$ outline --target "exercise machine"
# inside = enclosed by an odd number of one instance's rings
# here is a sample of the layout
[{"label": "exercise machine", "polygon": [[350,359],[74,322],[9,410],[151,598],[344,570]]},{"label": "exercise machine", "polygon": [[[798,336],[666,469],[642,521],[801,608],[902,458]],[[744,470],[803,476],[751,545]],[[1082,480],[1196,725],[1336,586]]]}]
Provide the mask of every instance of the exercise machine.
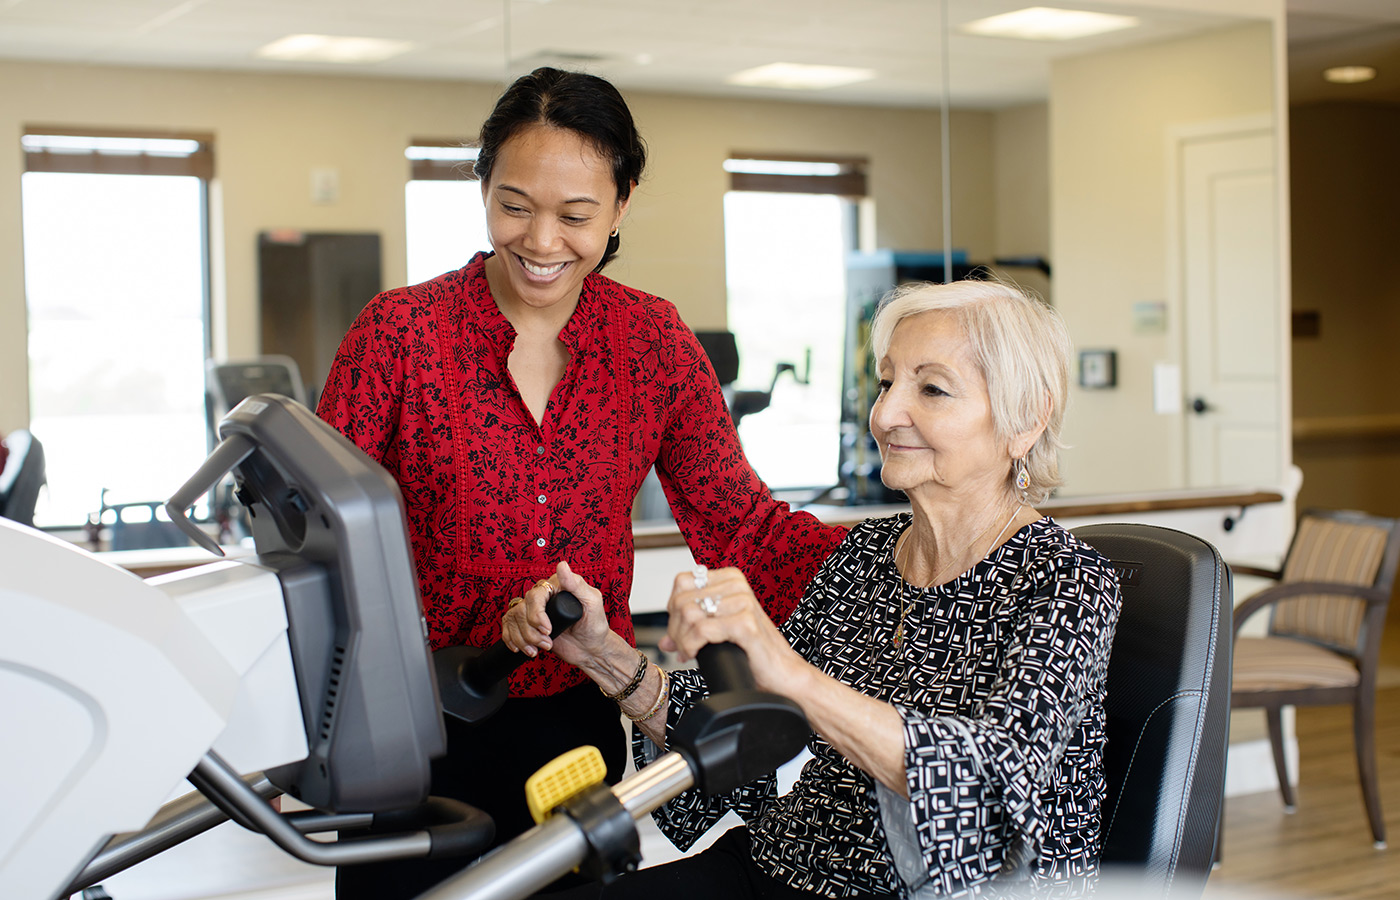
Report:
[{"label": "exercise machine", "polygon": [[[277,394],[252,395],[235,407],[219,425],[220,441],[207,461],[166,503],[173,522],[216,556],[220,548],[183,513],[229,473],[250,520],[257,554],[143,580],[70,543],[0,520],[0,896],[51,900],[79,891],[231,818],[306,862],[340,866],[405,857],[478,856],[494,837],[494,824],[480,810],[428,795],[430,761],[444,752],[442,704],[480,719],[498,706],[512,654],[499,647],[435,661],[428,651],[401,495],[392,477],[306,408]],[[736,648],[706,648],[706,662],[719,691],[680,721],[672,751],[613,789],[598,784],[561,799],[557,814],[425,897],[523,896],[580,864],[609,876],[637,865],[634,819],[692,785],[726,791],[791,759],[810,733],[796,704],[754,690]],[[286,815],[275,810],[268,799],[285,792],[311,808]],[[520,869],[527,848],[548,847],[550,855],[522,866],[533,874],[499,873],[503,863]],[[557,604],[551,610],[557,628],[567,627],[571,614]],[[197,791],[161,805],[187,779]]]}]

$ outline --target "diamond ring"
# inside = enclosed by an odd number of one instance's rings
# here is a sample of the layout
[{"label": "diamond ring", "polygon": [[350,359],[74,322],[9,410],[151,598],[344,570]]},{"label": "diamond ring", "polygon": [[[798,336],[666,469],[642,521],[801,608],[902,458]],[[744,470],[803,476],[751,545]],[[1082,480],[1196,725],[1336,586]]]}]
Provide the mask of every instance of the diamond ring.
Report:
[{"label": "diamond ring", "polygon": [[704,589],[708,583],[708,570],[706,566],[702,565],[696,565],[692,570],[692,574],[694,582],[695,589]]},{"label": "diamond ring", "polygon": [[719,609],[717,597],[705,595],[695,598],[695,602],[701,607],[707,617],[715,617]]}]

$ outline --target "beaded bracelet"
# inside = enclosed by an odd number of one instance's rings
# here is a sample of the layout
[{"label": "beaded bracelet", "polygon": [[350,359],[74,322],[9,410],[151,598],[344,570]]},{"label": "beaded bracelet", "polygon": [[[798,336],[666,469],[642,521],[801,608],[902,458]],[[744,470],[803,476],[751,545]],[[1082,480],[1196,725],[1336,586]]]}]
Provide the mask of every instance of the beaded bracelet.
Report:
[{"label": "beaded bracelet", "polygon": [[651,708],[644,714],[638,717],[627,714],[634,723],[643,723],[653,718],[664,708],[669,697],[669,677],[666,671],[659,666],[655,666],[661,680],[660,689],[656,699]]},{"label": "beaded bracelet", "polygon": [[629,697],[635,692],[644,679],[649,661],[644,653],[638,650],[638,666],[630,682],[617,694],[609,694],[599,686],[599,690],[609,699],[619,703]]}]

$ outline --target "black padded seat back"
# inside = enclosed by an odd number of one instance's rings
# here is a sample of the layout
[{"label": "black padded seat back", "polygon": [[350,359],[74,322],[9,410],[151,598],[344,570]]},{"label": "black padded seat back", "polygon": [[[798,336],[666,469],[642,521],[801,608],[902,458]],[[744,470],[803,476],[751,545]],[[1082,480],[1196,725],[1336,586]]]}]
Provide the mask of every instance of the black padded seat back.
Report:
[{"label": "black padded seat back", "polygon": [[1107,738],[1105,764],[1108,795],[1104,806],[1102,860],[1106,874],[1130,878],[1151,896],[1199,897],[1211,868],[1223,795],[1229,720],[1232,600],[1229,570],[1212,544],[1192,535],[1161,527],[1138,524],[1105,524],[1079,527],[1072,532],[1108,558],[1120,576],[1123,602],[1110,659],[1106,700]]}]

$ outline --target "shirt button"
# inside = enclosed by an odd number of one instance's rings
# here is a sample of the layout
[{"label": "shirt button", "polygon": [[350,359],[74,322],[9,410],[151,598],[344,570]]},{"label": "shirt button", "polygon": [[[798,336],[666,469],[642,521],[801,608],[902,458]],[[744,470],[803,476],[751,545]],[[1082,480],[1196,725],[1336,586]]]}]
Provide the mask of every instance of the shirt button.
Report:
[{"label": "shirt button", "polygon": [[547,503],[547,499],[545,494],[540,494],[537,498],[538,503],[543,504]]},{"label": "shirt button", "polygon": [[536,455],[543,455],[545,452],[545,447],[541,445],[535,448]]},{"label": "shirt button", "polygon": [[542,548],[546,545],[546,541],[542,536],[541,538],[537,538],[536,542],[535,542],[537,546]]}]

